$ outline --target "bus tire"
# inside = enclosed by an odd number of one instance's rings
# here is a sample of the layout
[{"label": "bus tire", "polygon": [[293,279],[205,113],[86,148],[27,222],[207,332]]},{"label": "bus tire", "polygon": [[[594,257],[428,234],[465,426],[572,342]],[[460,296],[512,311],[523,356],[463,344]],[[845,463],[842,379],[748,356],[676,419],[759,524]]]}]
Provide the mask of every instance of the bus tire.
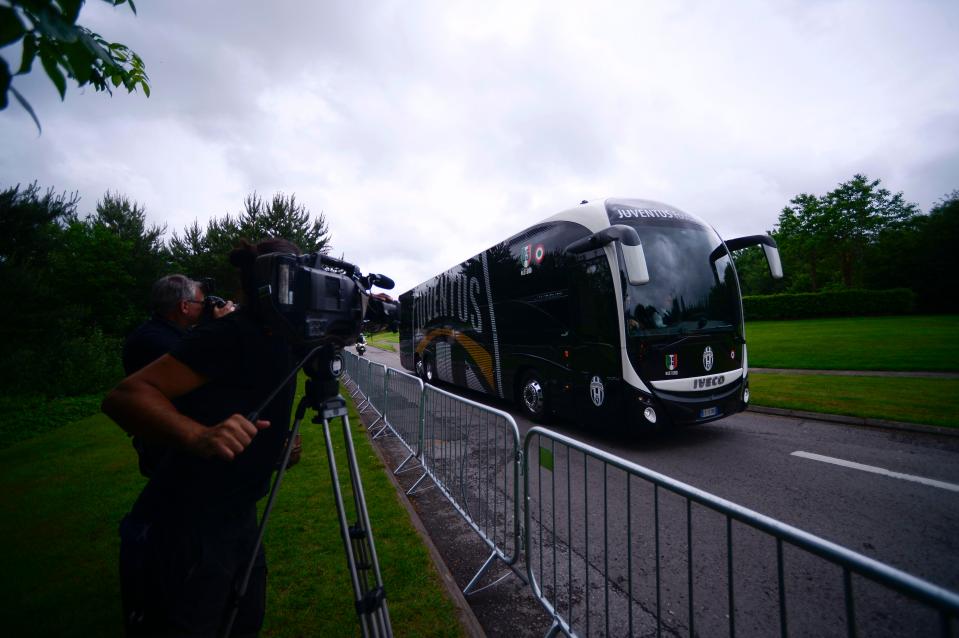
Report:
[{"label": "bus tire", "polygon": [[518,399],[521,411],[530,419],[536,422],[544,422],[549,412],[548,398],[546,386],[541,375],[534,369],[525,374],[521,383]]}]

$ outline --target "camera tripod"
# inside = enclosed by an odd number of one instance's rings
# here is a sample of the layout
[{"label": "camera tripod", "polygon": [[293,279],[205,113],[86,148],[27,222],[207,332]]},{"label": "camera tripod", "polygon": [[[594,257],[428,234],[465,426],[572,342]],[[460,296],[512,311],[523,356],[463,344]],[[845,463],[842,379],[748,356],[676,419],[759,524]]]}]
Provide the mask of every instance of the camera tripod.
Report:
[{"label": "camera tripod", "polygon": [[[257,539],[242,580],[237,583],[232,595],[228,619],[220,635],[224,638],[229,637],[242,600],[246,593],[257,556],[274,503],[286,471],[294,442],[307,409],[314,410],[313,423],[322,424],[339,524],[354,592],[354,602],[364,638],[391,638],[392,632],[386,600],[359,470],[350,431],[345,400],[339,394],[338,377],[342,368],[342,361],[330,346],[315,348],[306,357],[272,393],[256,412],[247,417],[252,422],[288,382],[302,369],[307,373],[306,392],[297,405],[293,425],[288,434],[274,481],[259,525]],[[357,521],[351,526],[348,522],[337,470],[329,422],[337,417],[341,419],[352,493]]]}]

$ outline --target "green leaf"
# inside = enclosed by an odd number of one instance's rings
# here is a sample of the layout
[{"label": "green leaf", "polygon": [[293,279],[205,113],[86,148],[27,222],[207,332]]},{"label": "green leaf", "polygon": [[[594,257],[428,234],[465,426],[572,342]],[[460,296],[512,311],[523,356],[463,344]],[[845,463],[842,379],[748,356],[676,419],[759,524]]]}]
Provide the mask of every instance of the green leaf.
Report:
[{"label": "green leaf", "polygon": [[67,42],[72,42],[76,41],[78,33],[77,28],[73,24],[66,21],[62,15],[55,11],[46,8],[36,13],[37,23],[37,28],[45,35],[52,39]]},{"label": "green leaf", "polygon": [[36,56],[38,47],[36,35],[29,34],[24,38],[23,45],[23,49],[21,65],[17,72],[18,75],[29,73],[32,67],[32,64]]},{"label": "green leaf", "polygon": [[70,74],[77,82],[79,86],[83,86],[89,82],[94,68],[94,56],[83,43],[78,41],[76,43],[64,45],[63,49],[69,63],[70,70]]},{"label": "green leaf", "polygon": [[0,111],[6,108],[8,104],[7,94],[12,80],[8,64],[3,58],[0,58]]},{"label": "green leaf", "polygon": [[83,4],[83,0],[55,0],[60,7],[64,17],[70,24],[75,24]]},{"label": "green leaf", "polygon": [[58,66],[57,56],[48,49],[42,49],[40,52],[41,62],[44,69],[48,76],[56,87],[62,100],[65,98],[66,85],[66,81]]},{"label": "green leaf", "polygon": [[116,65],[117,63],[113,56],[96,41],[96,35],[83,29],[80,33],[79,38],[85,47],[89,50],[91,54],[99,58],[107,65]]},{"label": "green leaf", "polygon": [[140,85],[146,97],[150,98],[150,88],[146,81],[141,80]]},{"label": "green leaf", "polygon": [[26,110],[33,120],[38,129],[38,134],[42,134],[42,129],[39,120],[30,104],[14,87],[10,86],[10,91],[23,108]]},{"label": "green leaf", "polygon": [[17,13],[13,8],[0,6],[0,47],[13,43],[20,39],[27,31],[25,27]]}]

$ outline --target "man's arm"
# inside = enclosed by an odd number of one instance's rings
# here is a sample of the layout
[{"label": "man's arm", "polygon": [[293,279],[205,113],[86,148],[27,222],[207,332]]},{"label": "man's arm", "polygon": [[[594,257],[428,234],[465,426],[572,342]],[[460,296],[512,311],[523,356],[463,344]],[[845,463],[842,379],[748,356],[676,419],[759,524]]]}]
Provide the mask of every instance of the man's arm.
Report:
[{"label": "man's arm", "polygon": [[255,424],[236,413],[213,427],[208,427],[180,413],[171,401],[205,384],[207,379],[170,355],[165,355],[123,380],[104,399],[101,409],[127,432],[148,441],[173,445],[201,457],[215,457],[231,460],[248,446],[258,431],[270,425],[268,421],[258,420]]}]

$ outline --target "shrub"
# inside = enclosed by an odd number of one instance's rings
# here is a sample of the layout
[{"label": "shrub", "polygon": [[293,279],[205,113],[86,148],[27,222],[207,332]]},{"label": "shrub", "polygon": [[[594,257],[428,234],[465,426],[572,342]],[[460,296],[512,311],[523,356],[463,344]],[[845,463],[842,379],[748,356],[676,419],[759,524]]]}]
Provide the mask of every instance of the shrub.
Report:
[{"label": "shrub", "polygon": [[845,290],[825,292],[750,296],[743,297],[744,319],[753,321],[764,320],[793,319],[845,316],[890,315],[907,314],[913,312],[916,302],[916,294],[908,289],[870,290],[849,289]]},{"label": "shrub", "polygon": [[19,395],[27,396],[38,395],[53,397],[85,395],[103,392],[123,377],[120,354],[122,341],[118,338],[105,336],[97,328],[87,334],[57,339],[43,345],[25,346],[10,353],[0,361],[0,384],[3,396]]}]

